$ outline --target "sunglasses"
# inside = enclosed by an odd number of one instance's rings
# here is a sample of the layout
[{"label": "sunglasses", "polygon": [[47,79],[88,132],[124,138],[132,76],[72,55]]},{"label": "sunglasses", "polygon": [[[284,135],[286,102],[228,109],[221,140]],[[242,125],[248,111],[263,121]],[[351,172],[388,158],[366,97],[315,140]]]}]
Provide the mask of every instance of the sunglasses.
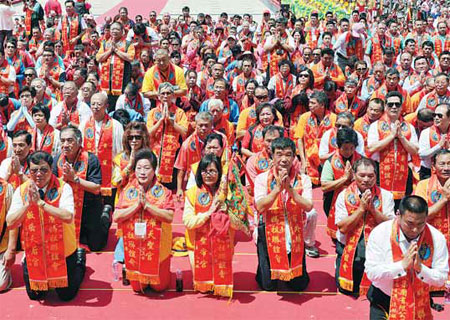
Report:
[{"label": "sunglasses", "polygon": [[256,95],[255,94],[255,98],[259,99],[260,100],[268,98],[268,95],[258,95],[260,96]]},{"label": "sunglasses", "polygon": [[130,135],[129,137],[128,135],[128,140],[132,141],[135,140],[139,141],[142,140],[143,137],[142,136],[134,135]]},{"label": "sunglasses", "polygon": [[366,68],[358,68],[355,70],[360,71],[364,71],[368,69]]},{"label": "sunglasses", "polygon": [[388,105],[387,106],[390,108],[396,107],[399,108],[401,107],[401,103],[399,102],[390,102],[386,104]]},{"label": "sunglasses", "polygon": [[304,78],[308,78],[309,76],[309,74],[299,74],[299,77]]},{"label": "sunglasses", "polygon": [[32,77],[35,75],[33,74],[24,74],[25,77]]},{"label": "sunglasses", "polygon": [[432,113],[433,118],[438,117],[440,119],[444,118],[443,117],[443,114],[437,113]]}]

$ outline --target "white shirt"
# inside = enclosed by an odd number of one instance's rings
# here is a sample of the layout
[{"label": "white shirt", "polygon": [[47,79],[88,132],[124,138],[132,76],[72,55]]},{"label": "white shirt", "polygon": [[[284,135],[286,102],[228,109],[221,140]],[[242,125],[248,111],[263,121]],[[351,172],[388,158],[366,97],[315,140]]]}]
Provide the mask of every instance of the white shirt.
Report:
[{"label": "white shirt", "polygon": [[[321,158],[330,153],[329,147],[329,143],[331,132],[332,134],[333,129],[328,129],[323,135],[320,141],[319,150],[319,158]],[[364,139],[362,135],[359,132],[355,131],[357,135],[358,139],[358,145],[355,150],[356,152],[362,156],[365,156],[364,145]],[[333,138],[336,139],[336,137]]]},{"label": "white shirt", "polygon": [[[122,125],[116,120],[111,118],[112,122],[113,129],[113,133],[112,135],[113,141],[112,150],[113,158],[118,154],[122,152],[123,150],[122,140],[124,131]],[[95,145],[96,149],[98,149],[98,145],[101,133],[101,129],[103,121],[99,122],[95,121]],[[86,122],[80,124],[79,128],[82,133],[84,132],[84,127],[85,129]],[[111,161],[113,160],[112,158]]]},{"label": "white shirt", "polygon": [[[333,50],[336,52],[335,59],[336,64],[338,59],[337,54],[338,53],[343,56],[347,58],[347,51],[346,47],[347,47],[346,39],[348,32],[352,32],[351,31],[347,31],[338,36],[335,43],[334,42]],[[360,37],[362,38],[362,43],[365,43],[365,39],[364,37]]]},{"label": "white shirt", "polygon": [[31,128],[35,128],[35,124],[31,114],[29,113],[28,108],[22,105],[21,104],[20,108],[12,113],[6,127],[8,131],[14,131],[19,121],[23,115]]},{"label": "white shirt", "polygon": [[[430,128],[427,128],[421,132],[419,140],[419,149],[418,153],[421,159],[421,166],[425,167],[426,168],[431,168],[432,159],[433,155],[437,153],[442,148],[437,144],[431,148],[430,143],[430,139],[429,135],[430,131]],[[446,136],[446,134],[445,134],[441,136]]]},{"label": "white shirt", "polygon": [[14,26],[13,16],[16,14],[15,10],[10,6],[8,6],[4,4],[0,4],[0,30],[13,30]]},{"label": "white shirt", "polygon": [[[288,44],[291,48],[295,48],[295,42],[292,36],[286,32],[288,37]],[[274,43],[273,39],[276,38],[275,36],[271,35],[270,37],[269,35],[265,42],[264,46]]]},{"label": "white shirt", "polygon": [[[383,215],[391,219],[395,219],[395,215],[394,206],[395,204],[392,193],[384,189],[381,189],[382,207],[382,211]],[[336,225],[343,220],[349,216],[347,208],[345,202],[345,195],[346,189],[342,190],[336,199],[335,206],[335,221]],[[338,228],[336,235],[338,241],[345,245],[346,243],[346,235],[341,233]]]},{"label": "white shirt", "polygon": [[[79,114],[80,121],[80,125],[85,123],[92,116],[92,112],[90,108],[86,103],[81,101],[82,100],[78,100],[77,107],[76,107]],[[51,111],[49,122],[51,126],[56,127],[58,118],[62,111],[63,111],[63,107],[64,101],[60,101]]]},{"label": "white shirt", "polygon": [[[427,101],[428,97],[432,94],[434,94],[434,92],[431,92],[427,94],[421,99],[419,104],[416,110],[416,114],[419,110],[424,109],[427,107]],[[440,97],[438,95],[438,101],[435,102],[438,104],[445,103],[449,103],[450,101],[450,97],[444,95]]]},{"label": "white shirt", "polygon": [[[392,250],[390,239],[394,220],[390,220],[382,223],[373,229],[369,237],[366,249],[366,255],[365,270],[368,278],[374,286],[383,291],[386,295],[390,296],[392,291],[394,280],[401,277],[406,276],[407,272],[403,269],[401,261],[393,263]],[[428,224],[433,241],[434,249],[431,269],[422,264],[422,271],[416,276],[428,285],[439,287],[443,285],[447,279],[449,270],[448,261],[448,251],[445,237],[435,228]],[[407,251],[411,243],[407,241],[403,233],[404,232],[400,232],[399,246],[404,254]]]},{"label": "white shirt", "polygon": [[[74,212],[74,204],[73,191],[71,187],[68,183],[65,183],[62,189],[62,192],[58,208],[69,211],[73,216]],[[21,192],[20,188],[17,188],[14,193],[12,199],[10,208],[7,215],[13,213],[22,208],[24,204],[22,200]],[[46,193],[47,186],[42,189]]]},{"label": "white shirt", "polygon": [[[368,147],[380,141],[380,139],[378,131],[378,120],[377,120],[370,125],[367,138],[367,143]],[[415,129],[411,124],[406,124],[409,126],[411,133],[411,138],[410,136],[409,142],[417,146],[418,146],[418,140],[417,135]],[[380,161],[380,157],[379,152],[376,152],[371,155],[371,158],[375,161]],[[410,155],[408,155],[408,159],[410,160],[411,159]],[[401,143],[399,140],[397,143]]]},{"label": "white shirt", "polygon": [[[158,41],[160,40],[160,36],[151,28],[146,26],[148,37],[149,35],[150,41]],[[132,42],[133,38],[135,35],[134,30],[131,28],[128,32],[127,34],[126,41],[131,42]],[[138,56],[137,58],[139,58]]]},{"label": "white shirt", "polygon": [[[260,174],[255,178],[254,189],[254,194],[255,208],[257,202],[268,195],[267,189],[268,177],[270,170]],[[302,186],[303,186],[302,195],[304,198],[312,201],[312,184],[310,179],[308,175],[301,174]],[[286,247],[288,255],[291,251],[291,236],[290,232],[289,223],[287,218],[285,215],[285,229]],[[284,189],[281,194],[282,198],[285,199],[285,204],[287,201],[289,196]]]},{"label": "white shirt", "polygon": [[[147,116],[147,115],[150,110],[151,107],[150,100],[142,95],[142,93],[137,93],[142,96],[141,97],[143,105],[144,117],[145,120]],[[125,94],[121,94],[123,95],[120,95],[116,103],[115,111],[116,110],[123,109],[128,110],[132,108],[126,107],[125,106]],[[135,103],[135,101],[131,101],[134,103]],[[138,111],[133,109],[131,109],[135,111]]]}]

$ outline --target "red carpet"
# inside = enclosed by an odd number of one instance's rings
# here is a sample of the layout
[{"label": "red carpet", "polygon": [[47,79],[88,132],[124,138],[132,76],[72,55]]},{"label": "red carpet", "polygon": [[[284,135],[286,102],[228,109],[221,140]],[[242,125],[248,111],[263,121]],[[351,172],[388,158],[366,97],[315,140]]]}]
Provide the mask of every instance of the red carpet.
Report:
[{"label": "red carpet", "polygon": [[[266,292],[260,291],[254,279],[257,261],[255,244],[238,233],[233,264],[235,292],[232,300],[192,292],[192,275],[187,257],[172,257],[172,273],[179,269],[183,271],[184,289],[182,293],[175,292],[175,274],[172,275],[172,283],[169,291],[162,294],[151,293],[146,296],[137,295],[132,292],[131,288],[122,286],[121,281],[115,283],[112,279],[111,265],[116,238],[112,229],[110,240],[104,252],[87,254],[87,273],[81,289],[74,301],[64,304],[59,301],[55,293],[51,292],[46,300],[42,303],[30,301],[27,296],[23,285],[22,270],[19,263],[21,256],[17,258],[17,264],[13,267],[14,289],[0,295],[1,319],[99,319],[197,319],[241,319],[245,317],[252,319],[326,319],[369,319],[369,304],[364,296],[358,300],[337,293],[334,281],[334,249],[325,231],[325,217],[321,209],[320,192],[315,191],[315,206],[319,213],[319,220],[316,232],[318,243],[322,256],[318,259],[307,259],[307,267],[311,280],[306,292],[300,293],[291,292],[286,288],[280,288],[279,292]],[[177,211],[173,227],[174,236],[181,235],[184,231],[181,220],[181,211]],[[434,312],[434,318],[439,320],[450,319],[450,305],[441,313]],[[435,302],[442,303],[444,299],[438,298]]]}]

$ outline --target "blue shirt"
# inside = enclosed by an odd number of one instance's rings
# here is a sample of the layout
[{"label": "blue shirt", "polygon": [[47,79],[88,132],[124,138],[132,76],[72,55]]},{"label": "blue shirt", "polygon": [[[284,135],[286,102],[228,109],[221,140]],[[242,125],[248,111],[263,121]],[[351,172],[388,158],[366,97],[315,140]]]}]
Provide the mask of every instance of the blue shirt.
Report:
[{"label": "blue shirt", "polygon": [[[229,121],[233,123],[233,124],[237,124],[237,122],[239,118],[239,108],[237,104],[234,100],[230,99],[229,98],[230,110],[226,110],[226,106],[224,109],[224,113],[228,112],[229,114]],[[204,112],[209,111],[208,106],[208,104],[210,99],[206,99],[201,105],[199,110],[200,112]]]}]

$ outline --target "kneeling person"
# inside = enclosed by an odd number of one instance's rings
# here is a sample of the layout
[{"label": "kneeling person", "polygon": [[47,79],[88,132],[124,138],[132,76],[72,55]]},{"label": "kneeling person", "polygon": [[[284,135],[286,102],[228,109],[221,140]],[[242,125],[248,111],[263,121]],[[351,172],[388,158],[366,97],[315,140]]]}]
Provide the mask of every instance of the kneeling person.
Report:
[{"label": "kneeling person", "polygon": [[264,218],[259,221],[257,242],[258,264],[256,279],[261,288],[268,291],[276,290],[277,280],[285,281],[293,290],[300,291],[304,290],[310,281],[306,269],[304,235],[303,227],[304,223],[304,211],[309,211],[313,208],[311,180],[306,176],[302,176],[292,168],[296,152],[295,143],[287,138],[278,138],[273,141],[271,146],[273,161],[273,165],[270,170],[257,176],[255,180],[255,186],[254,193],[257,212]]},{"label": "kneeling person", "polygon": [[77,293],[85,273],[85,261],[78,258],[75,234],[75,227],[73,222],[74,204],[72,189],[69,185],[58,179],[52,173],[51,169],[53,158],[46,152],[39,151],[32,154],[28,159],[28,164],[30,171],[30,179],[24,183],[14,192],[12,202],[6,220],[9,228],[16,228],[22,226],[21,238],[26,257],[23,264],[23,273],[27,294],[31,300],[42,300],[50,288],[55,288],[60,299],[66,301],[73,299]]},{"label": "kneeling person", "polygon": [[172,238],[171,224],[174,213],[174,204],[171,191],[157,181],[156,176],[157,159],[153,152],[147,149],[141,149],[136,153],[133,177],[120,193],[114,214],[114,221],[118,223],[123,232],[125,263],[127,267],[126,275],[131,284],[134,291],[142,292],[149,284],[154,291],[161,291],[167,289],[170,283],[170,262]]},{"label": "kneeling person", "polygon": [[380,223],[394,218],[394,204],[393,195],[389,192],[376,186],[376,165],[372,160],[365,158],[356,161],[353,167],[355,181],[342,191],[339,194],[336,200],[336,213],[335,220],[338,227],[336,249],[337,254],[336,265],[336,283],[340,293],[357,295],[367,293],[370,284],[364,272],[365,250],[369,235],[373,228]]}]

